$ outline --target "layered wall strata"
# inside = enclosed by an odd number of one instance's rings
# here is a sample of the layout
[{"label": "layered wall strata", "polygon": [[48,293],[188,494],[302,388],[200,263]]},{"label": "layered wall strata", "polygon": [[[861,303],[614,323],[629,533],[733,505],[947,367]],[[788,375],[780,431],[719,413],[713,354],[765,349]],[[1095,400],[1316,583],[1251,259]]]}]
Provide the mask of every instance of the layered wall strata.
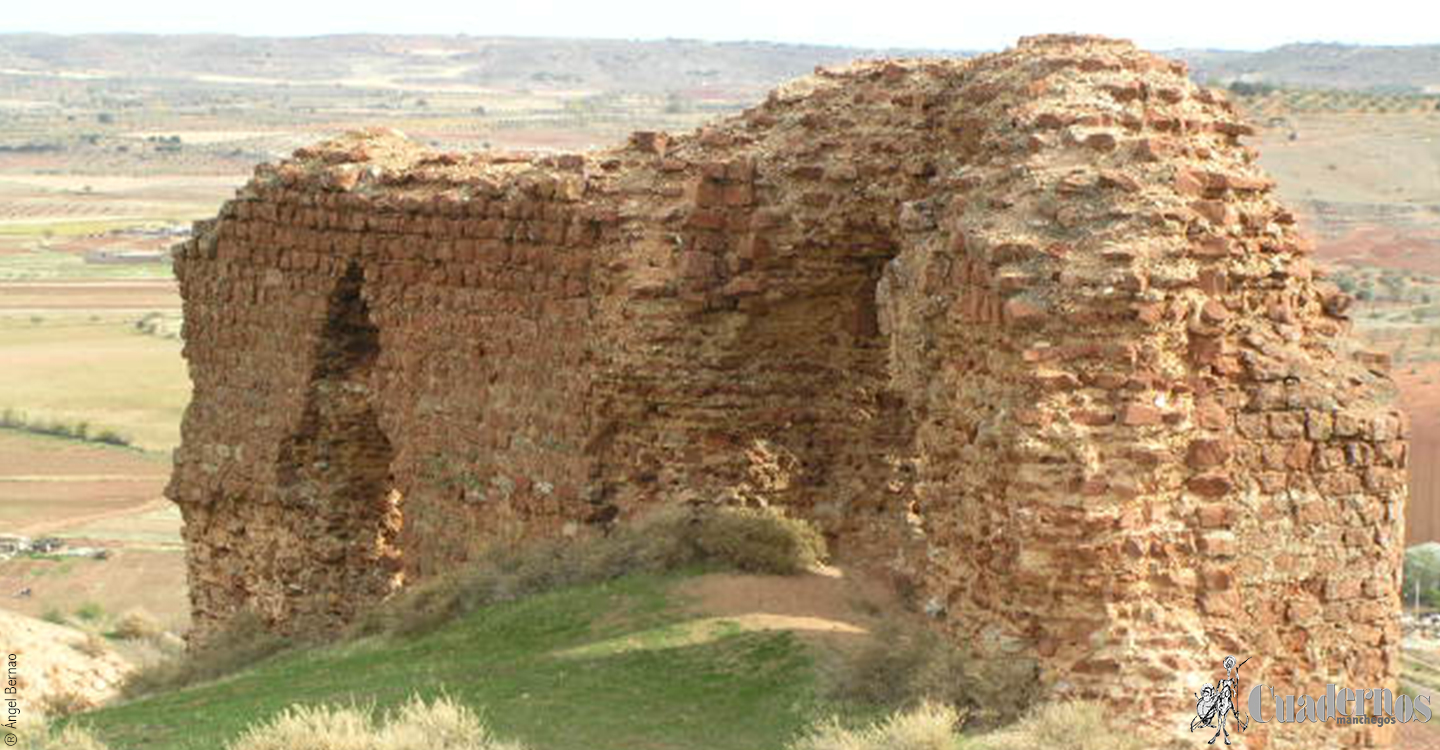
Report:
[{"label": "layered wall strata", "polygon": [[[776,504],[820,523],[843,556],[886,564],[910,582],[939,624],[980,657],[1035,661],[1051,694],[1101,697],[1158,726],[1179,726],[1226,654],[1251,657],[1244,675],[1290,693],[1323,694],[1326,683],[1391,688],[1398,669],[1397,591],[1406,445],[1383,361],[1351,347],[1343,296],[1310,266],[1307,246],[1240,138],[1251,132],[1222,96],[1190,84],[1181,65],[1099,37],[1043,36],[974,60],[883,61],[824,71],[776,90],[764,104],[685,137],[638,132],[626,146],[595,153],[533,156],[433,153],[388,132],[355,133],[258,169],[254,180],[177,255],[194,392],[169,494],[184,511],[195,618],[200,636],[242,608],[258,609],[281,629],[329,628],[402,584],[447,570],[487,546],[585,532],[589,518],[636,515],[661,502],[721,495]],[[1385,741],[1375,728],[1268,724],[1245,733],[1252,748]]]}]

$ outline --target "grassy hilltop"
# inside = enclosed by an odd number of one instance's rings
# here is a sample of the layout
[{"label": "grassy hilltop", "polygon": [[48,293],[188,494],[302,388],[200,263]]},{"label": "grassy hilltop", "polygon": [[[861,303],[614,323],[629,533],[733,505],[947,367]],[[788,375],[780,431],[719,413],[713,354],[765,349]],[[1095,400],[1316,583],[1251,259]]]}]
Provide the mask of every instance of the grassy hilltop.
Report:
[{"label": "grassy hilltop", "polygon": [[478,710],[495,732],[537,749],[744,748],[774,747],[804,727],[815,708],[813,659],[790,632],[749,632],[726,622],[695,625],[669,590],[680,576],[642,576],[548,593],[486,609],[415,639],[377,639],[278,656],[231,677],[84,715],[83,720],[115,750],[210,750],[237,736],[245,727],[292,704],[354,703],[395,708],[415,694],[429,699],[443,694]]},{"label": "grassy hilltop", "polygon": [[[271,635],[243,615],[206,649],[140,670],[127,685],[128,700],[68,718],[52,741],[31,737],[25,750],[412,750],[395,737],[411,736],[420,750],[531,750],[780,750],[989,750],[1052,746],[1078,728],[1086,739],[1074,747],[1137,750],[1136,740],[1109,729],[1098,708],[1083,704],[1035,705],[1035,672],[1019,664],[970,664],[874,581],[818,564],[824,545],[810,526],[769,510],[673,508],[598,539],[532,545],[519,552],[495,552],[446,578],[413,587],[364,616],[337,640],[301,643]],[[484,722],[463,730],[467,715]],[[366,716],[392,724],[375,727]]]}]

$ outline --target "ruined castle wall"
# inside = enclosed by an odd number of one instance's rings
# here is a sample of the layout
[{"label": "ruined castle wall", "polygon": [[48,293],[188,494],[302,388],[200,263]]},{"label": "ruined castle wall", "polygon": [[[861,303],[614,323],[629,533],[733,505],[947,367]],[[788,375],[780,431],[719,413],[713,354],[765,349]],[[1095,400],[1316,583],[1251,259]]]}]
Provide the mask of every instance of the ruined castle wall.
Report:
[{"label": "ruined castle wall", "polygon": [[[1343,297],[1310,266],[1307,247],[1241,138],[1249,132],[1223,97],[1190,84],[1181,66],[1114,41],[1045,36],[976,60],[879,62],[830,71],[782,87],[759,107],[681,138],[641,132],[623,147],[579,156],[436,155],[391,134],[346,137],[257,172],[257,178],[179,257],[189,358],[196,388],[170,494],[184,510],[199,633],[250,606],[284,629],[334,625],[401,584],[438,573],[491,545],[588,532],[585,522],[693,498],[777,504],[819,523],[846,560],[885,565],[914,585],[924,609],[980,662],[1031,665],[1051,694],[1102,697],[1159,727],[1184,726],[1197,689],[1228,654],[1250,659],[1244,677],[1285,692],[1323,693],[1325,684],[1386,687],[1398,672],[1397,589],[1406,432],[1381,361],[1351,347]],[[1386,739],[1378,728],[1254,725],[1245,736],[1252,746],[1307,747]]]},{"label": "ruined castle wall", "polygon": [[171,495],[183,498],[197,620],[218,621],[245,606],[296,629],[342,620],[405,580],[440,571],[483,546],[479,540],[555,531],[558,504],[576,499],[589,480],[588,423],[589,250],[595,231],[549,177],[535,184],[495,186],[460,203],[455,196],[386,194],[381,200],[336,190],[333,182],[352,175],[341,169],[312,184],[284,170],[264,170],[177,266],[187,298],[186,356],[196,365],[194,404],[189,411]]},{"label": "ruined castle wall", "polygon": [[[774,502],[813,516],[834,534],[868,525],[859,505],[878,506],[900,436],[898,403],[890,394],[885,345],[878,324],[875,291],[884,263],[896,252],[894,231],[901,199],[920,192],[922,179],[894,187],[886,182],[901,169],[892,150],[912,121],[856,132],[782,155],[757,155],[751,143],[798,124],[807,113],[797,93],[728,130],[719,128],[665,149],[635,149],[632,183],[645,212],[622,217],[625,240],[607,249],[610,297],[600,302],[599,313],[615,341],[635,341],[607,360],[613,403],[606,411],[608,437],[600,458],[604,491],[623,507],[637,507],[676,495],[703,496],[721,492],[737,500]],[[827,93],[851,95],[838,81],[826,84]],[[826,123],[838,132],[845,122]]]},{"label": "ruined castle wall", "polygon": [[[1391,406],[1383,367],[1340,337],[1342,300],[1333,287],[1317,283],[1291,216],[1269,197],[1271,185],[1236,138],[1249,132],[1226,103],[1174,76],[1178,68],[1149,56],[1083,52],[1076,57],[979,61],[968,70],[987,164],[966,170],[929,246],[903,254],[891,268],[897,313],[896,361],[901,372],[942,374],[916,406],[917,502],[932,554],[915,564],[961,638],[992,654],[1039,655],[1055,684],[1089,694],[1099,688],[1142,713],[1187,712],[1188,696],[1135,690],[1137,674],[1161,683],[1201,684],[1226,653],[1259,654],[1249,666],[1278,692],[1324,693],[1325,683],[1380,685],[1397,667],[1399,636],[1393,617],[1404,445],[1401,415]],[[1294,731],[1275,735],[1275,743],[1315,744],[1320,739]],[[1326,727],[1343,741],[1358,741],[1361,730]]]}]

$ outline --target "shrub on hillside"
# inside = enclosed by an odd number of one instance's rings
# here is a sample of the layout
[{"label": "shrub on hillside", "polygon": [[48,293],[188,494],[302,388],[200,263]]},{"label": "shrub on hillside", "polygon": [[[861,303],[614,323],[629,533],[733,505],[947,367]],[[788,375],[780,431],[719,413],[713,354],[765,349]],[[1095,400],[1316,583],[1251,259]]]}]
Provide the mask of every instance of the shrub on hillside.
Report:
[{"label": "shrub on hillside", "polygon": [[140,667],[131,673],[121,687],[121,694],[127,699],[175,689],[218,678],[250,666],[291,646],[291,640],[270,631],[263,618],[247,609],[233,617],[224,628],[204,643],[183,654],[171,656]]},{"label": "shrub on hillside", "polygon": [[920,624],[894,617],[882,621],[862,647],[839,653],[825,675],[823,687],[827,697],[840,702],[899,709],[934,703],[952,706],[966,714],[969,719],[990,727],[1017,720],[1039,698],[1040,688],[1036,663],[1020,658],[969,660],[950,640]]},{"label": "shrub on hillside", "polygon": [[141,640],[159,637],[164,631],[163,627],[154,616],[139,608],[127,611],[115,624],[113,631],[113,636],[123,640]]},{"label": "shrub on hillside", "polygon": [[522,745],[496,739],[474,713],[444,697],[428,704],[416,697],[381,722],[377,722],[372,711],[354,708],[292,706],[270,721],[254,726],[228,745],[225,750],[524,750]]},{"label": "shrub on hillside", "polygon": [[824,538],[810,525],[776,510],[702,506],[679,506],[662,509],[632,524],[619,526],[609,535],[580,540],[537,541],[518,549],[494,549],[455,574],[411,587],[358,619],[351,631],[351,635],[392,634],[410,635],[425,632],[483,606],[566,586],[603,581],[638,572],[663,572],[691,565],[710,565],[759,573],[795,574],[817,564],[825,554]]},{"label": "shrub on hillside", "polygon": [[95,622],[101,619],[105,616],[105,610],[101,604],[94,602],[85,602],[78,607],[75,612],[75,616],[80,620],[84,622]]},{"label": "shrub on hillside", "polygon": [[130,438],[110,429],[103,429],[96,432],[91,432],[91,425],[85,421],[68,422],[52,418],[35,418],[12,408],[7,408],[0,412],[0,428],[13,429],[31,433],[92,442],[98,442],[121,447],[134,447]]},{"label": "shrub on hillside", "polygon": [[688,530],[697,558],[722,564],[747,572],[793,575],[803,572],[823,559],[826,551],[824,539],[814,527],[805,521],[788,517],[773,509],[735,508],[711,511],[697,522],[682,521],[682,526],[674,531],[684,539]]},{"label": "shrub on hillside", "polygon": [[1010,727],[980,737],[966,746],[967,750],[1029,750],[1064,747],[1074,750],[1141,750],[1155,746],[1149,739],[1132,728],[1113,727],[1107,720],[1104,708],[1098,704],[1086,702],[1058,702],[1039,705]]}]

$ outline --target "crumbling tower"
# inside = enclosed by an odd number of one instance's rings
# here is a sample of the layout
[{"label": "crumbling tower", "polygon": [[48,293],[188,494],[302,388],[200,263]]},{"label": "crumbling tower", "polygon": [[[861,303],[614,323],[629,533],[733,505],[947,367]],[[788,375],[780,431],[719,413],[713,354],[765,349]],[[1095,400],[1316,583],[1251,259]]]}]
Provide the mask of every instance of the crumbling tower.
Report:
[{"label": "crumbling tower", "polygon": [[[1397,592],[1406,445],[1383,361],[1352,347],[1340,291],[1319,279],[1294,224],[1240,139],[1251,132],[1222,96],[1189,83],[1183,66],[1104,38],[1045,35],[976,59],[884,61],[825,71],[777,89],[764,104],[685,137],[640,132],[625,146],[597,153],[529,156],[435,154],[390,133],[353,134],[259,169],[254,180],[178,256],[194,392],[169,494],[184,510],[196,624],[202,634],[244,606],[260,610],[280,628],[330,627],[405,582],[441,572],[484,546],[577,532],[599,507],[628,516],[691,493],[756,496],[817,521],[847,557],[885,563],[915,583],[937,623],[980,658],[1034,659],[1051,694],[1106,698],[1129,718],[1177,732],[1226,654],[1250,657],[1244,677],[1290,693],[1323,693],[1325,684],[1393,688],[1398,669]],[[1387,739],[1379,728],[1268,724],[1247,731],[1250,746],[1307,747]]]}]

